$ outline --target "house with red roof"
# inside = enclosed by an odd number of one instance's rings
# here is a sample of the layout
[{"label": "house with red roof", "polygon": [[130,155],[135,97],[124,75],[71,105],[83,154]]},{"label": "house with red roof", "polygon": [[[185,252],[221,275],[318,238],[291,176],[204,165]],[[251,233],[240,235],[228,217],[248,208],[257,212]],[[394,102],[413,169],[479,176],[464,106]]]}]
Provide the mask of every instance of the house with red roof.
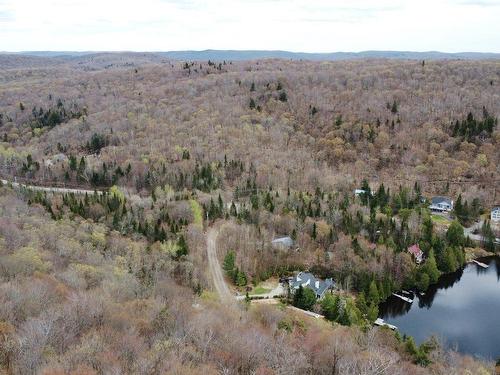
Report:
[{"label": "house with red roof", "polygon": [[408,248],[408,252],[413,256],[417,264],[420,264],[423,260],[423,255],[424,255],[418,244],[414,244]]}]

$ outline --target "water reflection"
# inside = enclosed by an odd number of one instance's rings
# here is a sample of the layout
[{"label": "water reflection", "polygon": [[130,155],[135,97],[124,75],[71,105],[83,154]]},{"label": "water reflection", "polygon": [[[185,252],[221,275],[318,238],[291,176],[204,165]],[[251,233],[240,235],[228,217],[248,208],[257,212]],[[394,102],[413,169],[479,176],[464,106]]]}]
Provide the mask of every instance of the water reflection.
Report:
[{"label": "water reflection", "polygon": [[437,284],[433,285],[423,294],[415,293],[413,305],[408,303],[396,297],[392,296],[380,306],[380,316],[389,323],[397,326],[400,332],[414,336],[415,340],[420,343],[434,334],[444,339],[448,346],[456,346],[460,351],[493,359],[500,356],[500,324],[498,324],[498,311],[500,311],[500,258],[485,258],[480,261],[489,264],[489,268],[485,269],[475,264],[471,264],[455,273],[441,276]]}]

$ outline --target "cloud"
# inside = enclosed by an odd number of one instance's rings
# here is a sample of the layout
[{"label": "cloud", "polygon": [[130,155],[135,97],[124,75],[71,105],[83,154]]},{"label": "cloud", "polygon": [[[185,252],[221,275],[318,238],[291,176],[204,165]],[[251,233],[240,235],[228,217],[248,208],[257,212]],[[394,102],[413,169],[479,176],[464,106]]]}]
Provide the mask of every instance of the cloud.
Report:
[{"label": "cloud", "polygon": [[500,6],[500,1],[494,0],[465,0],[467,1],[462,1],[458,4],[471,6],[486,7],[493,7]]},{"label": "cloud", "polygon": [[14,17],[12,13],[8,11],[6,11],[0,10],[0,22],[9,22],[14,20]]},{"label": "cloud", "polygon": [[0,0],[0,22],[9,22],[14,20],[14,15],[12,11],[8,1],[6,0]]},{"label": "cloud", "polygon": [[393,50],[496,51],[500,51],[500,16],[493,6],[500,5],[500,0],[378,0],[256,0],[0,0],[0,50],[134,50],[138,51],[188,49],[281,49],[310,52],[355,51],[376,49]]}]

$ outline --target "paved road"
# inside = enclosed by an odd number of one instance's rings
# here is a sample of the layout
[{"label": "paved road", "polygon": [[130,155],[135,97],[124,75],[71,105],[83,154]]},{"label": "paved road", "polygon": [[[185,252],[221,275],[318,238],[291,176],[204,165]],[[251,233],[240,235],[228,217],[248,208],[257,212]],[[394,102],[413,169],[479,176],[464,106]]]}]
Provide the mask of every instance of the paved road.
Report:
[{"label": "paved road", "polygon": [[221,266],[217,256],[216,241],[218,233],[216,229],[210,228],[207,234],[207,252],[209,268],[212,275],[214,286],[217,292],[222,303],[227,304],[231,304],[235,302],[235,298],[231,293],[224,279]]},{"label": "paved road", "polygon": [[91,195],[97,192],[98,195],[102,194],[102,191],[89,190],[81,189],[63,188],[57,187],[43,187],[39,186],[22,184],[17,182],[12,182],[2,179],[0,179],[1,184],[4,185],[10,184],[16,189],[20,188],[24,188],[29,189],[35,191],[39,191],[53,193],[71,193],[81,195],[87,194]]}]

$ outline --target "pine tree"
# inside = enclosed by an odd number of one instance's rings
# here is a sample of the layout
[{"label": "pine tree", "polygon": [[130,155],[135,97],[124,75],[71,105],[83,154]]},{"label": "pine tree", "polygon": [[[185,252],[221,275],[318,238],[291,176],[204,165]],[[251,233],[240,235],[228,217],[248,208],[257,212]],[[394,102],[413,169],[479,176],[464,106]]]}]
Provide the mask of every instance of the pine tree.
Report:
[{"label": "pine tree", "polygon": [[394,99],[394,101],[391,108],[391,112],[394,114],[396,114],[398,111],[398,105],[396,101]]},{"label": "pine tree", "polygon": [[247,278],[244,272],[240,271],[239,271],[236,278],[236,285],[242,287],[247,285]]},{"label": "pine tree", "polygon": [[231,203],[230,211],[230,215],[234,217],[238,216],[237,215],[237,211],[236,206],[234,202]]},{"label": "pine tree", "polygon": [[446,233],[446,237],[448,242],[450,246],[455,246],[459,247],[463,246],[463,245],[465,241],[463,228],[458,221],[454,220],[451,224]]},{"label": "pine tree", "polygon": [[380,301],[380,297],[377,286],[374,280],[372,280],[369,287],[368,299],[371,303],[375,303],[378,304]]},{"label": "pine tree", "polygon": [[177,243],[178,248],[176,254],[176,255],[178,258],[182,256],[184,256],[188,254],[188,246],[185,239],[183,235],[181,235],[178,240]]},{"label": "pine tree", "polygon": [[332,321],[336,321],[338,318],[338,308],[339,298],[338,296],[334,296],[331,294],[327,294],[323,299],[321,302],[321,307],[323,315],[329,320]]},{"label": "pine tree", "polygon": [[287,102],[288,98],[286,93],[287,92],[283,91],[279,94],[279,100],[282,102]]},{"label": "pine tree", "polygon": [[435,257],[433,251],[431,250],[422,268],[422,271],[426,273],[429,277],[429,282],[432,284],[436,283],[439,279],[440,273],[438,269]]},{"label": "pine tree", "polygon": [[378,317],[379,310],[377,304],[373,302],[371,302],[368,308],[367,313],[367,318],[370,322],[374,322]]},{"label": "pine tree", "polygon": [[413,338],[414,337],[409,336],[406,340],[405,346],[406,350],[410,355],[415,356],[418,354],[418,349]]},{"label": "pine tree", "polygon": [[366,315],[368,312],[368,306],[366,301],[365,294],[362,290],[357,297],[356,300],[356,305],[357,307],[363,315]]},{"label": "pine tree", "polygon": [[227,272],[228,272],[232,271],[235,267],[235,252],[233,251],[229,251],[226,255],[223,262],[223,269]]}]

